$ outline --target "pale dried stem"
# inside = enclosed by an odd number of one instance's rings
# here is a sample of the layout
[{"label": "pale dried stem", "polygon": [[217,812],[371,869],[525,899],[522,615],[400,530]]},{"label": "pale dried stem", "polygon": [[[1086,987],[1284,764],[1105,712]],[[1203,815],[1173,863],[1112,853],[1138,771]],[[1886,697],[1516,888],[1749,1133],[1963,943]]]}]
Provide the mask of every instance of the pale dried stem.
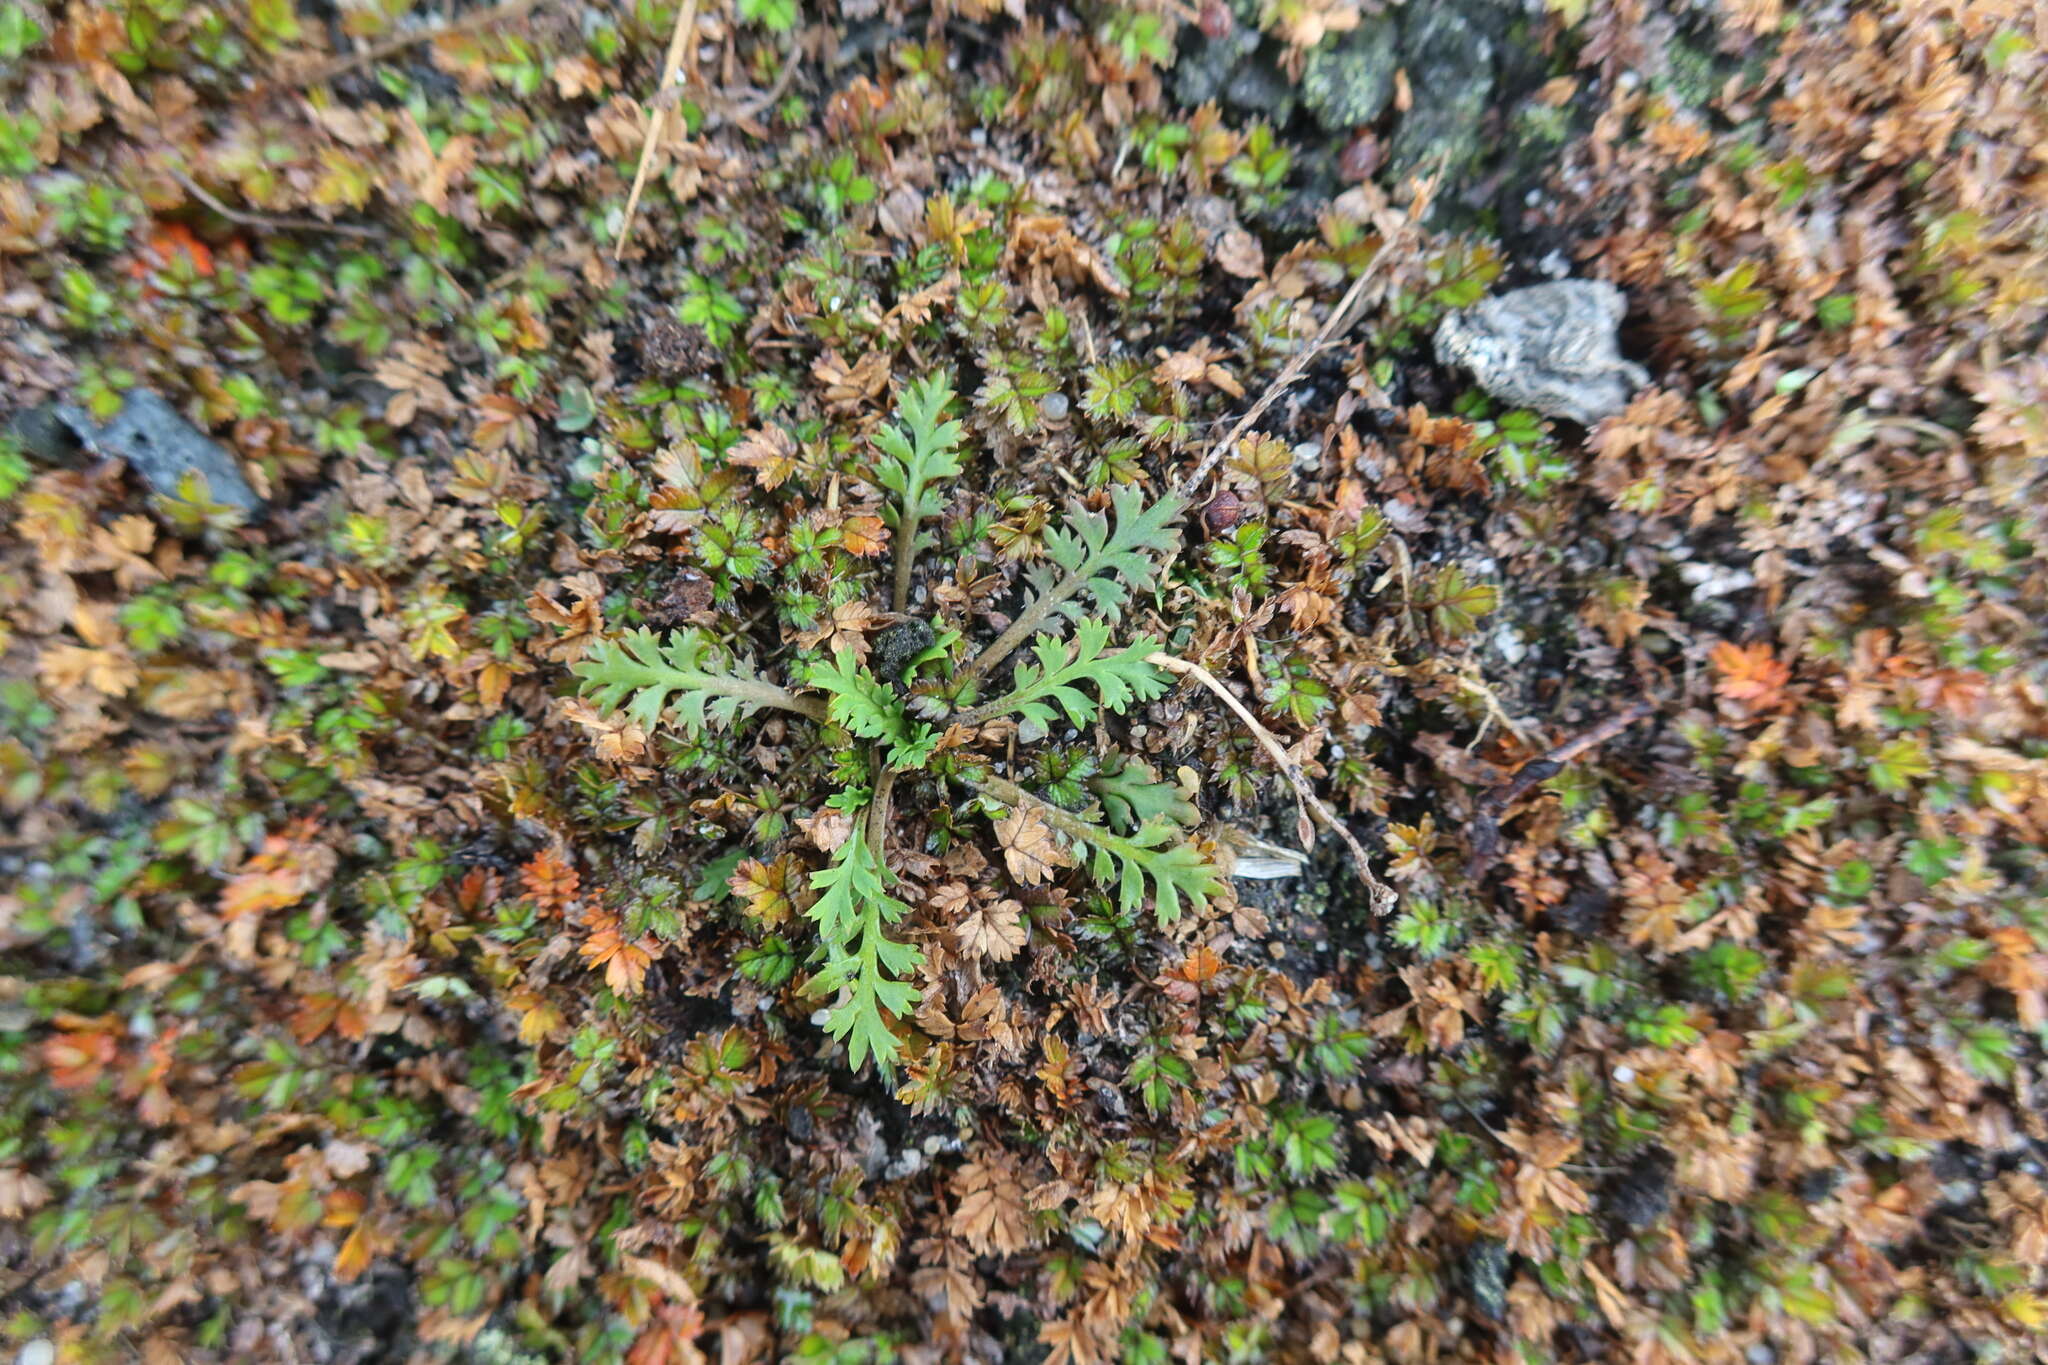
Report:
[{"label": "pale dried stem", "polygon": [[229,221],[246,227],[277,232],[305,231],[369,239],[383,238],[389,235],[382,227],[324,222],[318,219],[278,217],[236,209],[223,202],[182,171],[174,167],[168,167],[166,172],[199,202]]},{"label": "pale dried stem", "polygon": [[664,61],[661,79],[653,102],[647,130],[614,251],[614,261],[620,260],[629,243],[636,212],[667,124],[670,92],[690,56],[692,35],[696,26],[697,0],[684,0]]},{"label": "pale dried stem", "polygon": [[1356,278],[1311,341],[1294,355],[1280,373],[1232,427],[1226,436],[1214,446],[1199,466],[1176,486],[1175,494],[1190,503],[1207,477],[1235,446],[1238,441],[1284,391],[1298,379],[1312,360],[1322,352],[1347,324],[1351,312],[1379,262],[1392,252],[1398,238],[1390,238]]},{"label": "pale dried stem", "polygon": [[1237,696],[1209,671],[1194,663],[1159,651],[1148,655],[1146,662],[1178,675],[1192,678],[1219,697],[1235,714],[1274,761],[1292,789],[1300,808],[1302,843],[1310,843],[1311,813],[1346,845],[1358,875],[1366,885],[1375,913],[1386,914],[1392,907],[1396,896],[1373,872],[1363,846],[1332,810],[1317,796],[1297,764],[1292,761],[1276,737],[1262,725]]},{"label": "pale dried stem", "polygon": [[385,39],[355,53],[321,66],[298,81],[303,86],[324,84],[340,76],[371,65],[417,44],[455,35],[479,31],[522,16],[538,8],[543,0],[511,0],[503,4],[467,15],[460,19],[433,28],[411,31]]},{"label": "pale dried stem", "polygon": [[1048,827],[1064,835],[1072,842],[1092,845],[1101,837],[1102,831],[1091,823],[1029,792],[1020,786],[1003,778],[991,774],[975,779],[964,779],[970,787],[1010,807],[1025,807],[1035,811]]}]

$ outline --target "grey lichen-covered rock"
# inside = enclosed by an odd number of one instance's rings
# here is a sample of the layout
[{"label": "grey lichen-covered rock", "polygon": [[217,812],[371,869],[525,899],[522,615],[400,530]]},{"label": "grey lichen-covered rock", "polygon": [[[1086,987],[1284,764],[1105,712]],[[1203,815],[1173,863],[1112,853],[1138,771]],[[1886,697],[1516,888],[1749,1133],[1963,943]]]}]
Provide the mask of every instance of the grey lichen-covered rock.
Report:
[{"label": "grey lichen-covered rock", "polygon": [[936,636],[929,622],[919,618],[909,618],[886,628],[876,636],[871,661],[873,674],[886,683],[895,684],[901,681],[904,669],[920,654],[933,644]]},{"label": "grey lichen-covered rock", "polygon": [[1503,402],[1589,425],[1624,408],[1635,390],[1649,381],[1648,372],[1620,354],[1615,331],[1626,311],[1626,299],[1618,288],[1603,281],[1565,280],[1512,291],[1443,318],[1434,337],[1435,352],[1441,364],[1468,369],[1483,390]]},{"label": "grey lichen-covered rock", "polygon": [[65,406],[53,401],[48,401],[14,414],[7,423],[7,433],[20,444],[29,457],[41,464],[55,466],[71,463],[81,444],[59,409]]},{"label": "grey lichen-covered rock", "polygon": [[1231,74],[1223,92],[1224,101],[1235,108],[1266,116],[1274,124],[1283,124],[1293,115],[1297,98],[1293,84],[1266,52],[1259,52],[1240,64]]},{"label": "grey lichen-covered rock", "polygon": [[1301,100],[1324,132],[1345,133],[1379,118],[1391,101],[1400,57],[1397,43],[1398,25],[1393,15],[1367,17],[1359,27],[1312,51],[1306,62],[1300,82]]},{"label": "grey lichen-covered rock", "polygon": [[127,394],[122,409],[103,427],[77,407],[63,406],[58,413],[87,446],[102,455],[123,459],[154,492],[167,497],[183,497],[190,473],[204,478],[206,498],[213,504],[232,507],[252,516],[265,505],[248,483],[233,455],[193,426],[171,403],[148,389],[135,389]]},{"label": "grey lichen-covered rock", "polygon": [[1441,168],[1448,180],[1458,181],[1470,170],[1484,148],[1483,125],[1494,101],[1496,79],[1494,40],[1475,18],[1494,19],[1490,7],[1419,3],[1404,7],[1398,52],[1414,93],[1414,104],[1403,117],[1389,147],[1387,170],[1397,185],[1413,174],[1431,174]]},{"label": "grey lichen-covered rock", "polygon": [[1260,33],[1256,27],[1241,24],[1213,40],[1191,27],[1192,41],[1184,46],[1173,68],[1174,93],[1181,103],[1193,107],[1220,98],[1233,73],[1260,45]]}]

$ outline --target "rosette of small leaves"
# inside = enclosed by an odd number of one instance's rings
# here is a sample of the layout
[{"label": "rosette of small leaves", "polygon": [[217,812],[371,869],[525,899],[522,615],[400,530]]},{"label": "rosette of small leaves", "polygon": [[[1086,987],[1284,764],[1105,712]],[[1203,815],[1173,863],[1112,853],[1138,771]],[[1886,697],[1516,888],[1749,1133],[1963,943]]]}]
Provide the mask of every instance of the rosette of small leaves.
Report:
[{"label": "rosette of small leaves", "polygon": [[571,670],[582,680],[579,691],[599,709],[608,712],[623,707],[628,717],[650,732],[657,728],[670,707],[685,733],[694,736],[709,728],[723,728],[766,705],[808,711],[799,698],[746,672],[702,631],[690,627],[670,634],[665,641],[643,627],[595,644]]},{"label": "rosette of small leaves", "polygon": [[847,1044],[850,1066],[856,1070],[871,1056],[882,1071],[891,1072],[900,1050],[883,1014],[907,1014],[919,998],[916,987],[903,979],[924,961],[920,948],[887,938],[884,928],[903,919],[910,906],[886,893],[891,874],[864,837],[864,811],[856,813],[853,832],[834,854],[832,864],[811,874],[812,887],[822,893],[806,913],[816,926],[825,956],[824,965],[811,981],[810,990],[815,996],[841,995],[827,1018],[826,1031]]},{"label": "rosette of small leaves", "polygon": [[[1096,619],[1082,618],[1071,643],[1044,637],[1031,647],[1037,662],[1017,665],[1010,693],[969,711],[962,719],[972,725],[1012,712],[1021,719],[1019,738],[1029,743],[1043,737],[1056,718],[1055,705],[1075,727],[1087,727],[1103,709],[1120,714],[1134,701],[1146,702],[1164,694],[1171,685],[1166,674],[1145,661],[1159,646],[1147,637],[1122,650],[1109,650],[1110,626]],[[1100,704],[1081,689],[1092,686]]]},{"label": "rosette of small leaves", "polygon": [[846,649],[836,651],[831,664],[814,664],[806,671],[809,684],[827,693],[829,719],[857,737],[886,745],[885,760],[890,768],[900,771],[920,770],[937,744],[939,736],[927,725],[910,720],[898,695],[879,680]]}]

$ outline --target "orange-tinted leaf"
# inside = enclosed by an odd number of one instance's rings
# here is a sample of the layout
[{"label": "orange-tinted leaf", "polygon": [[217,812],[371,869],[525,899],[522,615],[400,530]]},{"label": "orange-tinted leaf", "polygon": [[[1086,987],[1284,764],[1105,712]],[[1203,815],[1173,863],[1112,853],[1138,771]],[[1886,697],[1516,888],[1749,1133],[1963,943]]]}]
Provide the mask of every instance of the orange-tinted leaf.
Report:
[{"label": "orange-tinted leaf", "polygon": [[336,853],[324,842],[317,822],[300,819],[278,833],[266,837],[262,850],[247,859],[221,892],[219,908],[223,918],[229,920],[295,905],[326,884],[336,863]]},{"label": "orange-tinted leaf", "polygon": [[336,1256],[333,1269],[336,1278],[344,1282],[353,1281],[366,1270],[374,1257],[369,1223],[358,1222],[343,1243]]},{"label": "orange-tinted leaf", "polygon": [[868,515],[847,516],[841,526],[843,547],[851,554],[862,557],[871,557],[881,554],[888,544],[888,534],[881,517]]},{"label": "orange-tinted leaf", "polygon": [[743,859],[729,879],[728,884],[734,895],[746,903],[748,914],[768,925],[778,925],[788,918],[793,909],[789,888],[791,865],[787,858],[779,858],[773,865],[754,859]]},{"label": "orange-tinted leaf", "polygon": [[1219,956],[1206,946],[1196,946],[1179,965],[1169,971],[1167,975],[1175,979],[1198,985],[1213,979],[1222,968],[1223,964]]},{"label": "orange-tinted leaf", "polygon": [[660,944],[651,937],[644,937],[636,942],[626,942],[620,934],[616,920],[608,916],[597,921],[597,926],[579,951],[592,969],[603,967],[607,984],[617,995],[636,996],[644,990],[644,977]]},{"label": "orange-tinted leaf", "polygon": [[1726,641],[1713,649],[1710,660],[1723,676],[1715,689],[1722,697],[1752,703],[1754,709],[1767,709],[1780,699],[1783,688],[1790,679],[1790,668],[1776,658],[1770,645],[1764,641],[1742,647]]},{"label": "orange-tinted leaf", "polygon": [[577,896],[580,884],[580,873],[551,849],[542,849],[520,868],[521,881],[528,895],[543,909],[560,909]]},{"label": "orange-tinted leaf", "polygon": [[89,1031],[68,1031],[58,1033],[45,1040],[41,1049],[44,1064],[53,1085],[62,1090],[75,1090],[87,1088],[94,1084],[116,1057],[118,1048],[115,1036],[111,1032]]}]

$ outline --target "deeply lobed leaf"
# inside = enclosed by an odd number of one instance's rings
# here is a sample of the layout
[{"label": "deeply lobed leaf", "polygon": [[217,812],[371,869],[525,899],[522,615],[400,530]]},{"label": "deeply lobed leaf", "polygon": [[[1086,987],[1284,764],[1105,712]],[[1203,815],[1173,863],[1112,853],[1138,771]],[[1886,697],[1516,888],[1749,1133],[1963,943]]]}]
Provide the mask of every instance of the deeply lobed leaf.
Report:
[{"label": "deeply lobed leaf", "polygon": [[859,738],[887,743],[889,766],[899,771],[920,769],[939,739],[930,726],[911,720],[900,697],[857,661],[850,650],[840,649],[829,664],[813,664],[807,672],[807,682],[827,693],[830,718]]},{"label": "deeply lobed leaf", "polygon": [[[913,522],[938,513],[944,498],[934,487],[939,481],[959,477],[963,468],[956,455],[967,433],[961,422],[945,419],[944,412],[955,396],[950,374],[940,371],[913,383],[905,389],[898,403],[896,424],[878,430],[872,439],[885,458],[877,467],[876,479],[888,490],[899,495],[902,510]],[[889,508],[892,526],[900,522],[899,508]]]},{"label": "deeply lobed leaf", "polygon": [[1210,861],[1182,835],[1180,827],[1168,819],[1151,819],[1128,835],[1118,835],[1104,825],[1043,802],[1005,780],[984,776],[976,784],[988,795],[1013,810],[1028,802],[1051,829],[1088,854],[1087,869],[1097,883],[1115,892],[1121,910],[1135,913],[1149,895],[1153,899],[1158,923],[1163,926],[1178,919],[1185,905],[1200,908],[1222,890],[1222,881]]},{"label": "deeply lobed leaf", "polygon": [[826,959],[809,988],[815,995],[843,995],[828,1017],[826,1031],[848,1045],[850,1065],[857,1069],[871,1056],[882,1071],[890,1072],[899,1055],[898,1041],[888,1027],[884,1013],[907,1014],[920,995],[906,977],[924,961],[918,947],[889,939],[883,930],[909,913],[908,905],[886,893],[889,872],[874,849],[868,847],[859,817],[852,833],[836,852],[832,863],[812,874],[812,887],[821,893],[807,913],[817,927]]},{"label": "deeply lobed leaf", "polygon": [[1034,585],[1042,594],[1059,593],[1058,609],[1078,620],[1089,607],[1078,599],[1084,595],[1096,614],[1115,620],[1132,591],[1147,591],[1156,583],[1163,556],[1169,559],[1179,544],[1174,527],[1185,506],[1179,499],[1169,497],[1147,506],[1143,492],[1133,486],[1113,489],[1111,515],[1080,509],[1072,510],[1062,526],[1046,530],[1044,541],[1049,561],[1062,572],[1058,581],[1045,568],[1034,572]]},{"label": "deeply lobed leaf", "polygon": [[[974,710],[978,720],[1015,712],[1021,719],[1020,737],[1028,742],[1043,736],[1055,719],[1055,704],[1077,728],[1091,724],[1101,708],[1120,714],[1134,701],[1145,702],[1164,694],[1171,685],[1168,676],[1145,660],[1159,645],[1147,637],[1122,650],[1108,650],[1110,627],[1097,619],[1082,618],[1071,643],[1043,637],[1031,649],[1038,661],[1017,666],[1011,692]],[[1082,690],[1083,685],[1094,688],[1099,704]]]},{"label": "deeply lobed leaf", "polygon": [[1114,836],[1105,830],[1086,839],[1091,848],[1090,875],[1100,884],[1115,888],[1120,909],[1131,913],[1141,908],[1149,888],[1154,901],[1156,921],[1162,926],[1178,920],[1184,903],[1198,910],[1223,888],[1213,865],[1167,821],[1148,822],[1130,837]]},{"label": "deeply lobed leaf", "polygon": [[638,628],[595,644],[571,670],[582,680],[578,691],[605,712],[624,708],[628,717],[650,732],[658,727],[667,708],[673,707],[679,726],[694,736],[709,728],[721,728],[758,709],[761,703],[742,694],[744,685],[753,681],[720,652],[703,632],[691,627],[671,634],[665,642],[648,629]]},{"label": "deeply lobed leaf", "polygon": [[1085,786],[1099,799],[1111,827],[1124,834],[1153,821],[1171,822],[1185,828],[1198,823],[1199,812],[1178,785],[1164,780],[1144,761],[1124,755],[1112,755],[1097,773],[1085,779]]}]

